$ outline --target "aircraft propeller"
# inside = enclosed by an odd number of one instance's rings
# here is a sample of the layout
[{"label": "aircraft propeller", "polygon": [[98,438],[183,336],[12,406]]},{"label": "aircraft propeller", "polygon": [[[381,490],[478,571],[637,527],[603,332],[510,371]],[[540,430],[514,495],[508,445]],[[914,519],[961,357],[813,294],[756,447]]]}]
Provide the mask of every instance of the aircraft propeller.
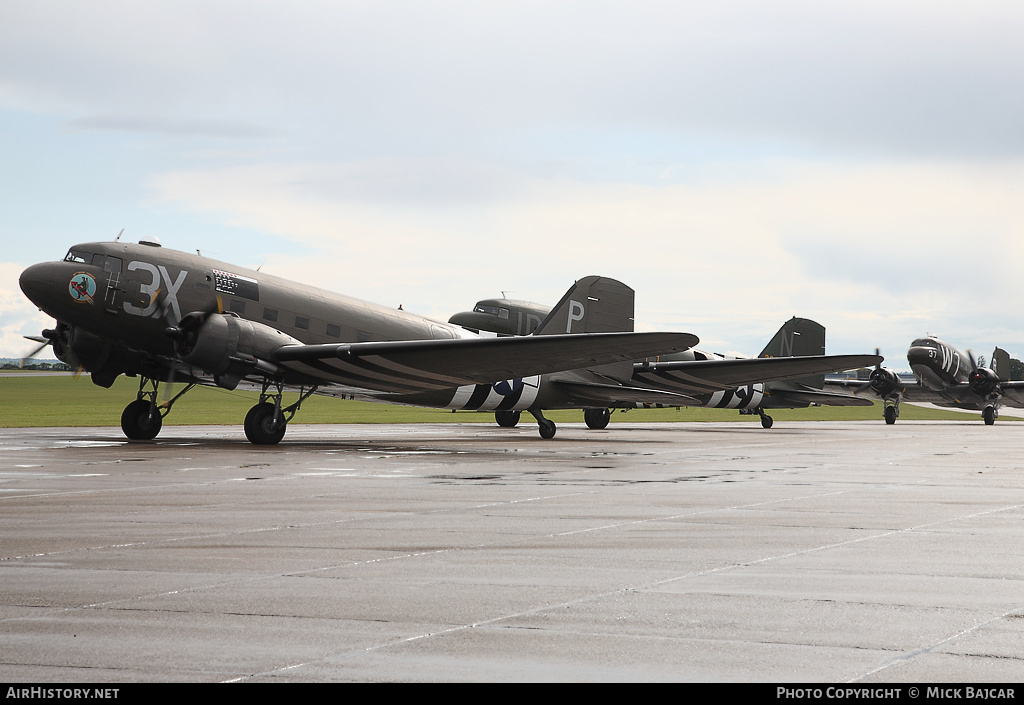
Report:
[{"label": "aircraft propeller", "polygon": [[23,369],[27,361],[35,357],[47,347],[52,345],[52,341],[46,337],[40,336],[22,336],[29,340],[40,344],[26,355],[22,357],[21,356],[19,368]]},{"label": "aircraft propeller", "polygon": [[162,290],[158,290],[155,295],[157,299],[161,317],[167,326],[164,333],[174,341],[175,359],[167,367],[167,377],[164,381],[163,393],[159,406],[167,406],[173,397],[172,391],[175,379],[176,363],[180,358],[189,353],[194,346],[198,338],[198,331],[209,317],[215,313],[223,313],[223,302],[220,296],[216,296],[216,302],[205,310],[189,312],[179,320],[175,317],[174,309],[169,298],[164,294]]},{"label": "aircraft propeller", "polygon": [[70,349],[71,328],[65,324],[58,322],[56,329],[44,329],[40,336],[23,336],[27,339],[39,344],[36,348],[20,359],[19,367],[23,370],[27,361],[37,356],[47,347],[53,347],[54,355],[76,370],[76,380],[84,369]]},{"label": "aircraft propeller", "polygon": [[180,356],[188,353],[195,344],[198,336],[198,331],[209,317],[215,313],[223,314],[223,302],[220,296],[216,297],[215,303],[203,310],[190,312],[177,321],[169,300],[163,295],[161,290],[157,294],[161,315],[167,325],[165,332],[168,337],[175,341],[175,350]]},{"label": "aircraft propeller", "polygon": [[[856,387],[852,388],[852,394],[855,396],[862,392],[867,391],[873,388],[876,379],[881,373],[881,363],[876,363],[875,368],[869,377],[868,381]],[[875,355],[880,357],[880,348],[876,347],[875,350]]]}]

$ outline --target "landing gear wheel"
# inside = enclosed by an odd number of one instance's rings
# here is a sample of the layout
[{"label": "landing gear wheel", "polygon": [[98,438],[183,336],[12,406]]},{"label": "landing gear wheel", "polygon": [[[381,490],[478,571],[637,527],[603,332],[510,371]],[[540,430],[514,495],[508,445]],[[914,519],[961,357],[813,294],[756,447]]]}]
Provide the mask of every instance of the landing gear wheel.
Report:
[{"label": "landing gear wheel", "polygon": [[520,419],[521,413],[520,411],[499,410],[495,412],[495,421],[500,427],[511,428],[515,427],[518,423]]},{"label": "landing gear wheel", "polygon": [[273,445],[279,443],[285,435],[286,425],[283,419],[276,419],[276,409],[274,404],[264,402],[256,405],[251,408],[245,417],[244,426],[245,435],[250,442],[256,445]]},{"label": "landing gear wheel", "polygon": [[994,425],[997,416],[996,409],[993,407],[989,406],[984,408],[982,414],[985,425]]},{"label": "landing gear wheel", "polygon": [[584,409],[584,420],[589,428],[598,430],[606,428],[609,424],[611,411],[607,408],[602,408],[598,409]]},{"label": "landing gear wheel", "polygon": [[773,418],[766,414],[761,414],[761,424],[763,428],[768,429],[772,428],[773,424]]},{"label": "landing gear wheel", "polygon": [[885,423],[891,425],[896,423],[897,414],[896,407],[892,406],[887,406],[884,410],[884,415]]},{"label": "landing gear wheel", "polygon": [[538,420],[539,428],[539,432],[542,438],[546,439],[550,439],[554,437],[556,432],[556,427],[554,422],[546,419]]},{"label": "landing gear wheel", "polygon": [[121,427],[125,436],[131,440],[152,440],[158,435],[162,427],[162,418],[159,412],[148,399],[137,399],[126,406],[121,417]]}]

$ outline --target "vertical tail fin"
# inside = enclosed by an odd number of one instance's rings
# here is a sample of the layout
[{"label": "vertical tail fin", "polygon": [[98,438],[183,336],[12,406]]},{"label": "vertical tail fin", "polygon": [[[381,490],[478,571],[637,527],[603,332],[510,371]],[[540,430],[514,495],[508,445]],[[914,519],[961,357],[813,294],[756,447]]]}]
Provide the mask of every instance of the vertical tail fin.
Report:
[{"label": "vertical tail fin", "polygon": [[612,332],[632,332],[634,328],[634,291],[623,283],[607,277],[590,276],[579,280],[571,287],[538,327],[533,335]]},{"label": "vertical tail fin", "polygon": [[[579,280],[572,286],[537,328],[534,335],[618,332],[632,332],[634,328],[634,291],[623,283],[607,277],[590,276]],[[589,368],[593,373],[622,382],[627,382],[632,378],[633,362],[627,361]]]},{"label": "vertical tail fin", "polygon": [[1006,350],[996,347],[993,352],[990,365],[993,371],[999,379],[1004,381],[1011,379],[1011,372],[1010,357]]},{"label": "vertical tail fin", "polygon": [[[793,317],[783,325],[763,350],[759,356],[763,358],[769,357],[809,356],[825,354],[825,328],[813,320]],[[824,388],[824,375],[816,375],[793,380],[791,382],[819,389]]]}]

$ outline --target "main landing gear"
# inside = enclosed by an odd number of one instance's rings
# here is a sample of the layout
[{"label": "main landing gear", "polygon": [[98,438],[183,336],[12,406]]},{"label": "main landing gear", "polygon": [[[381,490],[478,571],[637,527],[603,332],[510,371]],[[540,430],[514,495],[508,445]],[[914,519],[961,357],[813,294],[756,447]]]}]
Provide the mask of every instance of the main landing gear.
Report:
[{"label": "main landing gear", "polygon": [[513,428],[519,423],[521,415],[521,411],[503,410],[497,410],[495,413],[495,418],[496,422],[500,427],[507,428]]},{"label": "main landing gear", "polygon": [[[245,435],[250,442],[256,445],[275,445],[283,439],[287,426],[304,401],[319,388],[315,386],[308,391],[300,390],[300,398],[293,404],[282,408],[283,385],[279,382],[264,380],[259,402],[248,411],[243,424]],[[275,391],[268,391],[272,385]]]},{"label": "main landing gear", "polygon": [[899,415],[899,405],[898,401],[894,401],[886,400],[884,403],[884,410],[883,412],[885,423],[889,425],[895,424],[896,420]]},{"label": "main landing gear", "polygon": [[167,415],[176,401],[196,385],[190,382],[177,394],[169,400],[165,402],[158,403],[159,379],[141,376],[136,400],[127,405],[121,416],[121,423],[122,431],[129,440],[152,440],[158,435],[162,427],[162,418]]},{"label": "main landing gear", "polygon": [[611,410],[607,408],[593,408],[584,410],[584,419],[588,428],[598,430],[606,428],[610,422]]}]

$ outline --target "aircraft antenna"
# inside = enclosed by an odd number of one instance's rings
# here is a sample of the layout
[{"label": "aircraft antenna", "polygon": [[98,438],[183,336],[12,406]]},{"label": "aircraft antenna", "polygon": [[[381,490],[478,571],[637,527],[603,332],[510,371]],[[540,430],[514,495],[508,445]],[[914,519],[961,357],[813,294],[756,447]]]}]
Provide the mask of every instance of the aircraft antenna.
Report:
[{"label": "aircraft antenna", "polygon": [[120,238],[124,231],[124,228],[122,228],[120,232],[118,234],[115,239],[115,242],[118,242]]}]

